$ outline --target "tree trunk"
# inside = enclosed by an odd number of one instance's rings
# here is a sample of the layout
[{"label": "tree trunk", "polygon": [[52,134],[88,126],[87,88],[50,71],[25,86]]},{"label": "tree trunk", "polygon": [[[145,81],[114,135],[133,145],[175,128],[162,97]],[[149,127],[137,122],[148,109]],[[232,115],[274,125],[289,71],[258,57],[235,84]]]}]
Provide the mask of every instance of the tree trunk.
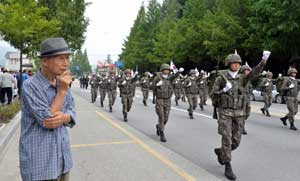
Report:
[{"label": "tree trunk", "polygon": [[21,46],[20,51],[20,64],[19,77],[19,81],[20,81],[19,86],[19,90],[18,90],[20,98],[19,96],[20,99],[21,96],[22,89],[23,79],[23,74],[22,76],[23,68],[23,61],[22,57],[23,49]]}]

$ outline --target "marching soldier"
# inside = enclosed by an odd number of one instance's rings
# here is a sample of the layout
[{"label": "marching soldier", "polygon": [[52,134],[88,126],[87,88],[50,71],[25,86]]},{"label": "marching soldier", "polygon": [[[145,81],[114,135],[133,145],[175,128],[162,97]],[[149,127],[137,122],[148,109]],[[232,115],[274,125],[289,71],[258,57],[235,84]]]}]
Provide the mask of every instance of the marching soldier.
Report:
[{"label": "marching soldier", "polygon": [[297,97],[299,93],[300,89],[299,80],[296,79],[297,71],[295,68],[290,68],[288,71],[288,75],[289,77],[284,80],[282,85],[282,89],[285,93],[287,106],[289,112],[285,117],[281,118],[281,120],[284,126],[287,126],[287,122],[286,124],[287,119],[289,120],[290,124],[290,129],[296,131],[297,129],[294,124],[295,118],[296,113],[297,115],[298,109],[298,102]]},{"label": "marching soldier", "polygon": [[123,112],[124,122],[126,122],[128,121],[127,116],[132,106],[135,88],[135,84],[137,80],[138,76],[137,75],[136,77],[137,73],[132,78],[131,71],[132,70],[126,69],[124,72],[125,76],[119,80],[118,85],[118,86],[120,89],[120,94],[123,106]]},{"label": "marching soldier", "polygon": [[186,102],[186,94],[184,86],[186,78],[187,78],[187,75],[183,76],[181,76],[181,85],[182,83],[181,90],[181,97],[182,95],[181,100],[184,102]]},{"label": "marching soldier", "polygon": [[215,152],[221,165],[225,165],[225,176],[230,180],[236,180],[236,177],[232,170],[231,163],[231,152],[236,149],[239,145],[241,140],[241,128],[245,118],[244,113],[245,92],[244,90],[248,82],[249,81],[259,76],[259,74],[263,69],[265,65],[270,54],[270,52],[265,52],[261,62],[247,75],[238,74],[242,62],[240,56],[236,54],[231,54],[227,56],[225,61],[229,69],[223,72],[220,72],[214,83],[211,93],[213,94],[214,99],[217,99],[219,103],[218,110],[219,112],[218,129],[219,134],[222,136],[222,143],[221,148],[216,148]]},{"label": "marching soldier", "polygon": [[118,80],[116,76],[115,77],[115,72],[113,71],[111,71],[107,81],[107,91],[109,102],[109,109],[111,113],[112,111],[112,107],[114,104],[116,99],[117,93],[117,82]]},{"label": "marching soldier", "polygon": [[208,87],[207,78],[205,77],[205,73],[206,72],[202,71],[200,73],[200,78],[198,82],[200,83],[198,83],[199,91],[200,103],[199,105],[202,111],[204,110],[204,105],[206,105],[207,98],[208,94]]},{"label": "marching soldier", "polygon": [[[248,118],[249,118],[251,111],[251,97],[253,89],[253,87],[251,81],[249,81],[246,86],[245,89],[245,104],[244,108],[245,114],[245,118],[243,123],[242,132],[245,135],[247,135],[247,132],[245,128],[245,123]],[[252,70],[250,66],[248,65],[243,65],[241,69],[242,72],[244,76],[247,76]]]},{"label": "marching soldier", "polygon": [[83,89],[88,89],[89,78],[87,74],[83,79]]},{"label": "marching soldier", "polygon": [[272,117],[271,116],[269,112],[269,108],[271,107],[272,103],[272,98],[273,84],[272,80],[273,74],[272,72],[267,72],[266,77],[267,78],[263,80],[261,84],[261,87],[263,87],[263,92],[264,102],[264,106],[265,107],[261,108],[262,113],[268,117]]},{"label": "marching soldier", "polygon": [[96,101],[98,89],[99,84],[99,80],[97,76],[95,75],[97,74],[93,74],[91,78],[89,83],[91,87],[91,100],[93,104],[95,101]]},{"label": "marching soldier", "polygon": [[141,88],[143,95],[143,102],[144,106],[147,106],[147,100],[149,96],[150,86],[150,74],[149,72],[145,72],[144,75],[144,77],[142,77],[141,82]]},{"label": "marching soldier", "polygon": [[198,96],[199,92],[198,81],[196,75],[196,71],[193,69],[191,69],[189,74],[191,75],[186,79],[185,84],[185,90],[187,97],[189,105],[188,112],[190,119],[194,119],[193,114],[193,112],[196,108],[198,104]]},{"label": "marching soldier", "polygon": [[179,105],[178,102],[180,100],[181,96],[181,92],[182,86],[180,77],[178,76],[175,80],[174,78],[173,84],[173,88],[175,96],[175,101],[177,107]]},{"label": "marching soldier", "polygon": [[104,72],[102,72],[101,77],[99,81],[99,85],[100,99],[100,103],[101,107],[104,107],[103,104],[104,101],[106,96],[107,88],[107,82],[106,73]]},{"label": "marching soldier", "polygon": [[155,94],[156,94],[156,107],[155,105],[157,115],[158,115],[159,120],[159,124],[156,125],[157,135],[161,137],[160,138],[161,142],[166,142],[166,139],[164,133],[164,128],[168,121],[170,109],[171,107],[172,87],[172,83],[171,83],[175,78],[179,76],[180,72],[184,71],[182,67],[181,69],[180,67],[179,72],[173,75],[170,74],[170,66],[167,64],[162,64],[160,69],[160,73],[157,74],[153,81]]}]

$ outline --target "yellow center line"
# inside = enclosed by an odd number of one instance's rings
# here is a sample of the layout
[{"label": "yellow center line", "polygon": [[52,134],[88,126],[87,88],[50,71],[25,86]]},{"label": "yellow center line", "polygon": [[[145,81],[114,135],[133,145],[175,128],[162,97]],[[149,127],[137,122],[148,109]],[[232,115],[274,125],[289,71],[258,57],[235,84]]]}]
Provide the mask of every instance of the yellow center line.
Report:
[{"label": "yellow center line", "polygon": [[155,157],[166,165],[170,168],[176,173],[188,181],[195,181],[195,178],[189,175],[185,172],[177,167],[177,165],[172,162],[156,151],[154,150],[140,139],[124,128],[120,125],[116,123],[112,120],[103,114],[97,111],[96,112],[97,114],[106,121],[129,137],[130,138],[141,147],[149,153]]},{"label": "yellow center line", "polygon": [[128,144],[133,144],[136,142],[132,141],[116,141],[114,142],[103,142],[88,144],[77,144],[71,145],[71,148],[76,148],[91,147],[99,146],[108,145],[113,145]]}]

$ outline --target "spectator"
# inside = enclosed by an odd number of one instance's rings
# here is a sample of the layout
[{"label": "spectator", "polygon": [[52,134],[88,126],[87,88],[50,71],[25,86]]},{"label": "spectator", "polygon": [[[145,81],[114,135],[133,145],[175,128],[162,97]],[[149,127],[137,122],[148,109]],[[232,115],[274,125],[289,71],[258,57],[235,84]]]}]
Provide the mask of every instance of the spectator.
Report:
[{"label": "spectator", "polygon": [[5,96],[6,96],[8,101],[7,104],[11,104],[12,99],[12,95],[13,89],[15,85],[15,81],[13,75],[11,75],[8,71],[4,69],[2,75],[0,75],[0,85],[1,89],[0,94],[0,99],[2,106],[6,101]]},{"label": "spectator", "polygon": [[21,97],[21,106],[22,112],[20,142],[19,146],[20,168],[22,179],[23,181],[42,180],[69,181],[69,173],[73,165],[67,127],[73,127],[75,124],[75,116],[74,101],[69,86],[72,80],[68,67],[70,63],[69,58],[70,53],[68,46],[63,38],[51,38],[41,42],[41,54],[42,68],[31,78],[24,82]]}]

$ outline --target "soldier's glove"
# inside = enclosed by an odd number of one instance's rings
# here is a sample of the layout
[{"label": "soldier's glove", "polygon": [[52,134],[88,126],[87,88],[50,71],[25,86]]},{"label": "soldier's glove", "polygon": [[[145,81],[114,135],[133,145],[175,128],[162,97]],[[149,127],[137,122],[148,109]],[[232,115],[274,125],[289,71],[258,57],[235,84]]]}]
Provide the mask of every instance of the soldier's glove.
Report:
[{"label": "soldier's glove", "polygon": [[192,82],[189,82],[188,86],[190,87],[192,84]]},{"label": "soldier's glove", "polygon": [[161,81],[160,81],[156,84],[156,86],[160,86],[164,83]]},{"label": "soldier's glove", "polygon": [[101,84],[103,82],[101,81],[98,83]]},{"label": "soldier's glove", "polygon": [[265,85],[265,87],[269,86],[269,85],[268,81]]},{"label": "soldier's glove", "polygon": [[180,73],[184,71],[184,68],[180,68],[179,71]]},{"label": "soldier's glove", "polygon": [[143,83],[146,83],[146,80],[144,80]]},{"label": "soldier's glove", "polygon": [[125,79],[122,83],[122,85],[125,85],[126,83]]},{"label": "soldier's glove", "polygon": [[108,82],[110,83],[111,81],[109,78]]},{"label": "soldier's glove", "polygon": [[296,86],[293,84],[292,84],[288,87],[291,89],[292,89]]},{"label": "soldier's glove", "polygon": [[264,50],[262,59],[264,60],[268,60],[269,57],[271,53],[270,51],[265,51]]},{"label": "soldier's glove", "polygon": [[200,84],[203,84],[204,82],[205,81],[201,81]]},{"label": "soldier's glove", "polygon": [[153,77],[153,73],[152,75],[149,71],[148,73],[149,77]]},{"label": "soldier's glove", "polygon": [[232,84],[229,82],[227,82],[225,88],[222,89],[224,90],[222,91],[227,92],[231,89],[232,89]]}]

